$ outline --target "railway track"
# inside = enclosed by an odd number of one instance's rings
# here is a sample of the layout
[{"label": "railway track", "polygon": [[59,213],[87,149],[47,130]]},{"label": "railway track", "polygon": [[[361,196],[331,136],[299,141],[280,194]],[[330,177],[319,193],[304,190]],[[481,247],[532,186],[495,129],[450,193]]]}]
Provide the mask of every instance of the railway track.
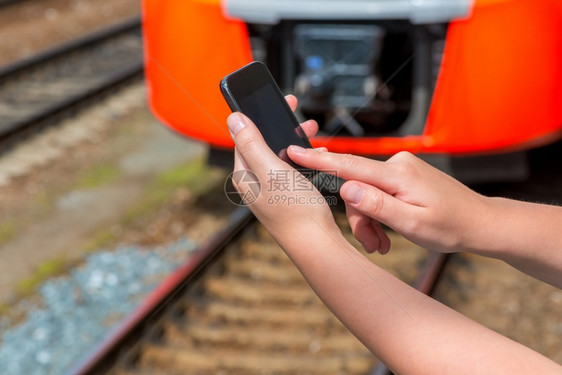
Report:
[{"label": "railway track", "polygon": [[83,106],[109,93],[122,85],[142,76],[143,68],[140,17],[135,17],[123,22],[82,37],[21,61],[11,64],[0,69],[0,143],[3,149],[30,134],[62,117],[73,113]]},{"label": "railway track", "polygon": [[[210,243],[198,252],[197,256],[173,275],[87,359],[70,373],[78,375],[97,374],[129,375],[190,373],[199,374],[368,374],[378,362],[354,336],[346,330],[317,297],[283,251],[255,220],[246,208],[237,211],[231,224]],[[418,280],[418,286],[427,293],[435,283],[444,263],[436,258],[430,258],[427,269]],[[374,370],[379,374],[388,373],[383,364]]]},{"label": "railway track", "polygon": [[4,7],[10,6],[16,4],[21,3],[28,0],[0,0],[0,9]]},{"label": "railway track", "polygon": [[[128,375],[185,373],[188,368],[190,374],[384,374],[389,373],[332,315],[316,297],[282,251],[255,222],[247,210],[241,210],[230,226],[199,252],[197,256],[174,274],[88,358],[74,370],[72,374],[103,374]],[[142,74],[142,48],[139,19],[135,18],[121,25],[107,29],[18,64],[0,70],[0,142],[8,144],[68,113]],[[431,258],[417,285],[424,293],[430,293],[447,259],[439,255]]]},{"label": "railway track", "polygon": [[[317,298],[284,253],[254,220],[248,209],[240,209],[229,226],[198,252],[196,256],[166,281],[94,352],[70,373],[77,375],[107,374],[116,375],[175,374],[360,374],[381,375],[390,373],[388,369],[374,358],[332,315]],[[553,343],[559,340],[560,319],[556,309],[562,294],[556,289],[489,260],[479,261],[473,257],[430,255],[393,237],[393,256],[371,258],[404,281],[412,283],[423,293],[430,294],[437,286],[436,297],[480,322],[555,359],[562,358],[559,346]],[[336,221],[341,223],[341,216],[336,215]]]},{"label": "railway track", "polygon": [[[314,294],[279,247],[256,225],[245,226],[254,217],[247,211],[238,214],[238,219],[179,272],[121,326],[114,336],[80,367],[74,373],[155,374],[181,372],[187,367],[198,373],[252,373],[329,374],[333,373],[366,374],[376,361],[370,353],[339,323]],[[3,149],[93,101],[142,74],[143,69],[140,18],[134,18],[0,69],[0,145]]]}]

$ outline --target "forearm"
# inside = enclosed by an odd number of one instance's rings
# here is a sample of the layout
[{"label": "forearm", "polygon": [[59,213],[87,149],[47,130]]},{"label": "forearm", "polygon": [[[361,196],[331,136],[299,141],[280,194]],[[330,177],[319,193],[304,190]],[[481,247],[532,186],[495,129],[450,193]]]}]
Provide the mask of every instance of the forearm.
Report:
[{"label": "forearm", "polygon": [[475,242],[479,244],[472,251],[478,254],[500,259],[530,275],[562,289],[562,207],[524,202],[500,198],[489,198],[489,217],[482,229],[482,236]]},{"label": "forearm", "polygon": [[557,365],[538,354],[478,324],[415,290],[378,267],[361,255],[346,241],[338,230],[333,228],[324,229],[314,223],[311,227],[294,232],[290,236],[282,233],[273,234],[303,274],[317,294],[346,327],[394,371],[401,374],[416,374],[429,373],[438,369],[443,373],[467,374],[482,373],[554,373],[561,370]]}]

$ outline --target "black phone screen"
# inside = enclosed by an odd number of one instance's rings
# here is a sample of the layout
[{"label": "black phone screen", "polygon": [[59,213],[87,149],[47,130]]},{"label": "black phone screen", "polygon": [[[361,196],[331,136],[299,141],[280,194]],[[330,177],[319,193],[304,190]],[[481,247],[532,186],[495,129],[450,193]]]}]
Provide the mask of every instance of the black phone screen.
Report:
[{"label": "black phone screen", "polygon": [[277,99],[275,89],[273,86],[266,84],[240,100],[239,104],[243,113],[247,115],[259,128],[266,142],[275,153],[280,156],[289,145],[294,144],[304,147],[311,147],[305,139],[300,126],[295,127],[291,118],[292,114],[287,112],[283,106],[276,104]]},{"label": "black phone screen", "polygon": [[262,134],[267,144],[279,157],[293,165],[286,155],[286,150],[289,145],[299,145],[310,149],[311,145],[271,75],[263,63],[254,62],[226,77],[221,84],[221,88],[232,110],[240,111],[250,118],[256,125]]}]

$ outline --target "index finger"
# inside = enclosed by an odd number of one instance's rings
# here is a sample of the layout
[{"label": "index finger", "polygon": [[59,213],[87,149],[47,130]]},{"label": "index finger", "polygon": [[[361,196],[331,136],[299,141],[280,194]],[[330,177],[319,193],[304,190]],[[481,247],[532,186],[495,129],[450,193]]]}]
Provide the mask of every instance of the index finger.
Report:
[{"label": "index finger", "polygon": [[384,191],[393,195],[396,191],[396,174],[385,162],[369,159],[362,157],[349,154],[342,154],[327,152],[321,152],[314,149],[306,149],[291,145],[288,149],[288,156],[296,163],[304,167],[317,170],[337,176],[346,180],[357,180],[375,186]]},{"label": "index finger", "polygon": [[297,99],[294,95],[290,94],[285,96],[285,99],[289,105],[292,111],[295,112],[297,108],[298,104],[298,100]]}]

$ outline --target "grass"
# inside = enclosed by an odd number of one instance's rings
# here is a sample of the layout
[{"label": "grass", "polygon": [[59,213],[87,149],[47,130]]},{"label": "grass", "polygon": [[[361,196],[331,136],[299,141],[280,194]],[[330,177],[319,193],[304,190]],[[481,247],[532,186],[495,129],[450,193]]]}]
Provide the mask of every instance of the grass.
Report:
[{"label": "grass", "polygon": [[89,241],[82,247],[85,252],[93,252],[108,246],[116,241],[116,236],[112,233],[110,229],[104,228],[95,233]]},{"label": "grass", "polygon": [[223,170],[207,167],[205,158],[200,158],[165,171],[155,177],[152,183],[137,204],[132,206],[125,214],[122,221],[122,225],[127,225],[141,218],[146,217],[154,212],[162,205],[168,201],[174,190],[181,188],[186,188],[195,196],[203,194],[214,185],[221,180],[225,178]]},{"label": "grass", "polygon": [[64,256],[60,256],[45,261],[38,266],[34,271],[32,275],[18,282],[17,289],[18,293],[22,296],[29,296],[36,292],[38,286],[42,284],[47,279],[64,273],[69,268],[69,261]]},{"label": "grass", "polygon": [[12,308],[11,304],[2,302],[1,304],[0,302],[0,316],[6,316],[10,314]]},{"label": "grass", "polygon": [[[175,190],[181,188],[187,189],[195,196],[200,196],[215,188],[225,177],[224,171],[214,168],[209,167],[206,163],[205,158],[200,158],[164,171],[156,176],[138,201],[129,208],[123,215],[120,220],[120,225],[126,227],[138,223],[152,215],[169,200]],[[84,252],[92,252],[111,245],[117,240],[116,235],[108,228],[102,228],[92,235],[91,239],[83,245]]]},{"label": "grass", "polygon": [[174,189],[180,187],[184,187],[188,189],[196,195],[202,193],[217,180],[218,174],[216,170],[207,166],[205,158],[200,158],[193,161],[173,168],[163,172],[157,176],[152,187],[154,191],[170,192]]},{"label": "grass", "polygon": [[[62,274],[68,269],[70,263],[64,256],[59,256],[45,261],[37,266],[30,276],[23,279],[18,282],[16,288],[19,296],[24,297],[29,296],[35,293],[38,286],[44,282],[48,278]],[[72,185],[72,189],[87,189],[99,187],[115,181],[119,175],[119,171],[116,166],[109,164],[100,164],[80,174],[76,180]],[[97,233],[84,248],[85,251],[93,251],[113,242],[116,238],[108,229]],[[46,216],[51,209],[57,193],[50,192],[41,194],[35,201],[36,215]],[[9,241],[16,235],[16,223],[12,220],[0,223],[0,245]],[[6,308],[4,307],[0,309],[0,316]]]},{"label": "grass", "polygon": [[119,175],[119,171],[118,167],[112,164],[100,164],[88,170],[81,174],[75,182],[73,188],[76,189],[89,189],[94,188],[105,185],[112,182],[116,180]]},{"label": "grass", "polygon": [[[181,188],[187,189],[196,197],[204,195],[210,191],[218,189],[226,177],[224,170],[210,167],[206,164],[206,158],[200,158],[162,172],[156,176],[136,204],[126,211],[120,221],[123,226],[132,225],[147,218],[168,202],[176,189]],[[35,268],[30,276],[18,282],[17,287],[17,293],[19,298],[29,297],[35,293],[40,285],[49,278],[64,274],[74,263],[62,255],[45,261]],[[72,186],[77,189],[94,188],[115,181],[118,177],[118,169],[111,165],[99,165],[80,175]],[[95,251],[115,243],[117,236],[108,228],[103,228],[96,232],[83,247],[85,253]],[[0,223],[0,244],[12,238],[16,233],[14,221]],[[0,304],[0,315],[5,315],[10,311],[10,306]],[[47,198],[43,197],[42,202],[46,205]]]},{"label": "grass", "polygon": [[0,245],[9,241],[15,236],[16,232],[16,226],[14,222],[15,221],[10,220],[9,221],[5,221],[1,223],[0,224]]},{"label": "grass", "polygon": [[[16,286],[16,294],[15,301],[19,301],[26,298],[31,297],[36,294],[39,287],[42,284],[48,279],[57,276],[65,274],[73,265],[65,256],[60,256],[45,261],[37,266],[32,275],[19,281]],[[14,307],[14,301],[8,302],[0,302],[0,316],[6,317],[12,324],[18,320],[26,316],[26,313],[19,308]]]}]

